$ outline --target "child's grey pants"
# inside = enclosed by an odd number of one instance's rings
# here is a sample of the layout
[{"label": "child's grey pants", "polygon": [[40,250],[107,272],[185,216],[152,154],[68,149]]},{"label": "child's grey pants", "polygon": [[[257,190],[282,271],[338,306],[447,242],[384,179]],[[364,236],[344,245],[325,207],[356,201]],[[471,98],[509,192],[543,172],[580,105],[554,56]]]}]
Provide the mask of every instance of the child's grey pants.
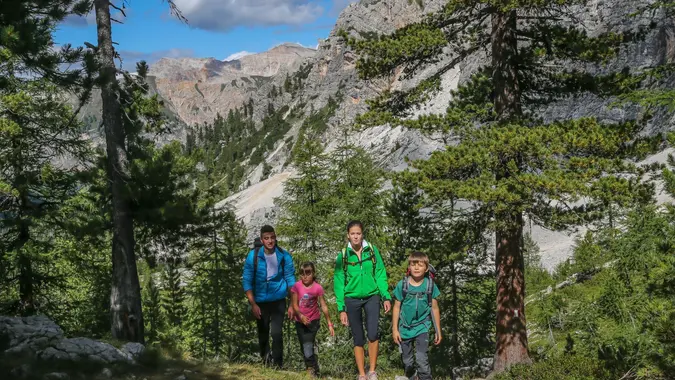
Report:
[{"label": "child's grey pants", "polygon": [[[411,378],[415,375],[415,369],[420,380],[431,380],[431,371],[428,359],[429,333],[423,333],[414,338],[402,341],[400,345],[401,349],[402,358],[404,365],[406,377]],[[415,358],[417,363],[417,367],[416,369],[414,360]],[[413,343],[415,347],[413,351]],[[413,352],[415,357],[413,359]]]}]

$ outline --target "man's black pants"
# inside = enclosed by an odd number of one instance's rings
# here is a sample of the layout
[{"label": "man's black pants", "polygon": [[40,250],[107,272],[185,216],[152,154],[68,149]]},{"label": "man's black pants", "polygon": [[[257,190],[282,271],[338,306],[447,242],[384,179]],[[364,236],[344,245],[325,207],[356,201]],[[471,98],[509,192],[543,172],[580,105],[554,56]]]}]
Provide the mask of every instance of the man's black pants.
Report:
[{"label": "man's black pants", "polygon": [[[281,368],[283,364],[283,327],[284,315],[286,311],[286,307],[285,298],[277,301],[258,303],[261,313],[261,319],[257,319],[258,336],[261,356],[265,365],[272,364],[269,362],[273,361],[274,365]],[[269,342],[270,332],[271,331],[272,340],[271,361],[270,358],[270,347]]]}]

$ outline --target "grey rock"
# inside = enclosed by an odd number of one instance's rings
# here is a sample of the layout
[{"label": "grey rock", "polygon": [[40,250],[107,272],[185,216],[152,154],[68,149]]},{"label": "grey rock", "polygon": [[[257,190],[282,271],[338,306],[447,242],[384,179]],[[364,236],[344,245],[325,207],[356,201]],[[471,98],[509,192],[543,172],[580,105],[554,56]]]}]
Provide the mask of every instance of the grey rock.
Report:
[{"label": "grey rock", "polygon": [[51,359],[64,358],[68,360],[77,361],[86,359],[91,361],[103,363],[110,363],[125,362],[129,361],[128,357],[122,351],[107,343],[97,341],[87,338],[71,338],[61,340],[48,352],[44,352],[39,356],[43,359],[47,360]]},{"label": "grey rock", "polygon": [[145,346],[140,343],[130,342],[123,345],[120,350],[127,355],[128,358],[135,360],[139,358],[142,355],[145,350]]},{"label": "grey rock", "polygon": [[452,372],[453,379],[458,380],[465,380],[479,378],[483,378],[487,377],[492,370],[493,366],[493,358],[483,358],[478,361],[475,365],[466,367],[462,367],[454,368]]},{"label": "grey rock", "polygon": [[7,355],[33,355],[38,351],[43,349],[63,338],[63,332],[59,326],[45,316],[32,316],[30,317],[0,317],[0,336],[4,336],[8,338],[8,348],[3,352]]},{"label": "grey rock", "polygon": [[47,317],[40,316],[22,318],[14,317],[0,317],[0,335],[8,337],[8,346],[2,354],[10,356],[24,356],[38,358],[42,360],[77,361],[87,360],[100,363],[130,362],[135,354],[142,352],[142,348],[134,344],[127,345],[127,352],[122,352],[110,344],[97,341],[87,338],[64,338],[62,329]]},{"label": "grey rock", "polygon": [[187,380],[187,377],[185,375],[181,375],[179,376],[174,380]]}]

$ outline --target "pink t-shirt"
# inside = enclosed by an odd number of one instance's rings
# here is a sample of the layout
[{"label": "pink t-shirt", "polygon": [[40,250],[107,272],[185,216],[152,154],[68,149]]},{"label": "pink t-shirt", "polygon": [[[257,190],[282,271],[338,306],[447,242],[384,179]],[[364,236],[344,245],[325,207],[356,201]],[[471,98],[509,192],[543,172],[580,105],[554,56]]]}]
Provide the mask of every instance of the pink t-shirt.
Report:
[{"label": "pink t-shirt", "polygon": [[[324,296],[324,291],[321,285],[314,281],[310,287],[306,287],[301,281],[297,281],[291,290],[298,295],[299,310],[304,315],[308,317],[310,321],[320,319],[320,313],[318,296]],[[301,320],[297,317],[296,317],[296,322]]]}]

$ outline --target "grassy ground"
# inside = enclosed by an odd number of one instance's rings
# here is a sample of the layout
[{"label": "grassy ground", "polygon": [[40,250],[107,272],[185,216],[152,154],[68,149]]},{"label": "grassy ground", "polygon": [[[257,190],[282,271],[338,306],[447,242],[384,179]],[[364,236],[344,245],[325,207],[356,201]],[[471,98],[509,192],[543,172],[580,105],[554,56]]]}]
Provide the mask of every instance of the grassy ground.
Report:
[{"label": "grassy ground", "polygon": [[224,364],[220,365],[214,364],[202,365],[183,363],[173,363],[173,365],[167,363],[164,367],[153,370],[144,369],[120,376],[119,379],[154,380],[175,380],[183,376],[188,380],[235,380],[240,379],[263,380],[267,379],[274,380],[292,380],[307,379],[308,377],[304,374],[286,371],[277,371],[257,366],[240,364],[232,365]]},{"label": "grassy ground", "polygon": [[[255,380],[294,380],[309,379],[306,373],[281,370],[268,369],[257,365],[235,364],[192,364],[185,362],[168,362],[162,364],[161,368],[151,369],[146,368],[115,376],[115,379],[138,380],[176,380],[180,378],[182,380],[181,376],[185,376],[185,380],[236,380],[240,379]],[[345,377],[332,377],[323,376],[324,379],[355,379],[357,376],[349,376],[345,373]],[[395,374],[386,374],[380,373],[380,379],[394,379]],[[99,376],[97,380],[104,378]]]}]

